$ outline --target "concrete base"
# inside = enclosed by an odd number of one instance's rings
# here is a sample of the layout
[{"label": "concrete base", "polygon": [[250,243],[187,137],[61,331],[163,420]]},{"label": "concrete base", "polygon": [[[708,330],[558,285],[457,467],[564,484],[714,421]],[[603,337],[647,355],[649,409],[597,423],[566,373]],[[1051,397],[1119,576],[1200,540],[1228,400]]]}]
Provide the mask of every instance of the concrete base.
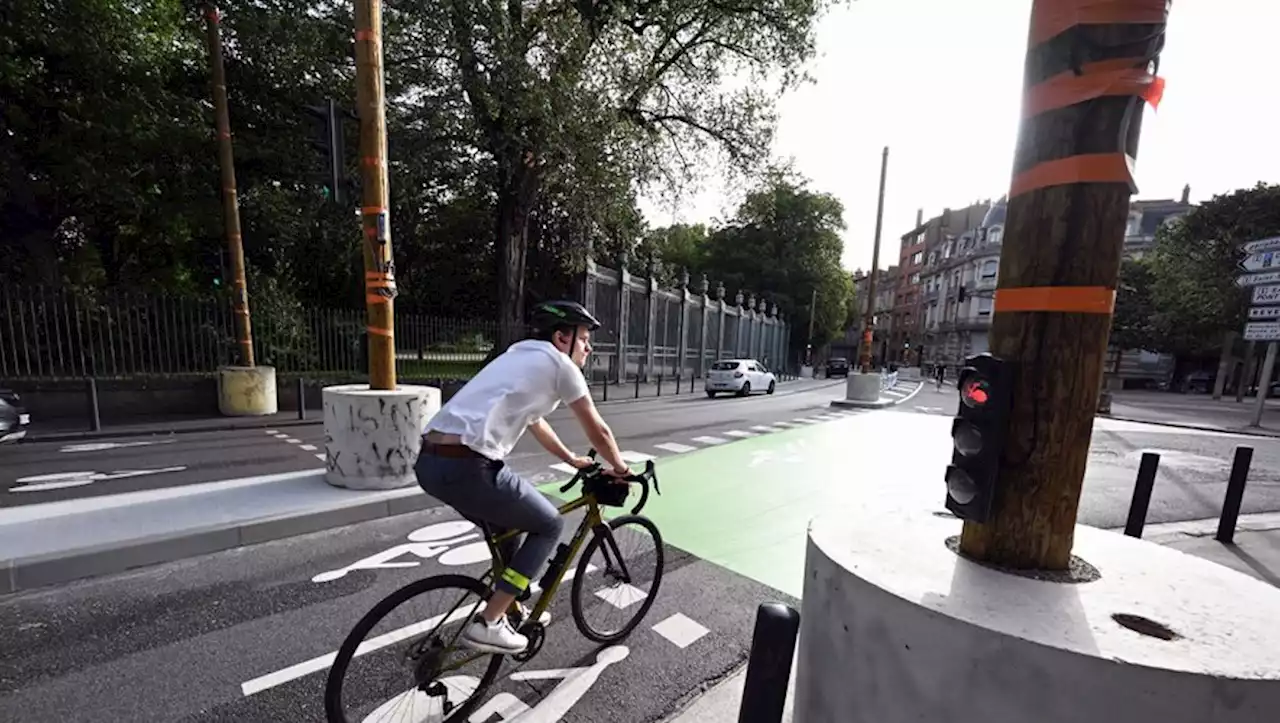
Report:
[{"label": "concrete base", "polygon": [[892,405],[894,400],[880,397],[881,377],[878,373],[850,373],[846,378],[846,398],[842,400],[836,400],[832,402],[832,406],[862,408],[880,408]]},{"label": "concrete base", "polygon": [[800,378],[816,378],[815,368],[811,366],[805,365],[800,368]]},{"label": "concrete base", "polygon": [[[1085,526],[1076,527],[1075,553],[1102,573],[1094,582],[1060,583],[999,572],[958,557],[944,542],[961,531],[959,520],[886,497],[874,496],[811,523],[806,563],[795,711],[795,723],[945,721],[952,723],[1088,723],[1119,721],[1135,723],[1258,723],[1275,718],[1280,702],[1280,590],[1225,568],[1154,544]],[[1140,616],[1137,632],[1112,616]],[[1157,636],[1165,629],[1173,631],[1172,640]]]},{"label": "concrete base", "polygon": [[413,467],[421,445],[421,436],[428,421],[441,408],[441,391],[435,387],[404,385],[393,391],[372,390],[366,385],[344,385],[324,388],[323,392],[324,420],[326,439],[326,481],[331,485],[352,489],[390,489],[409,486],[416,483]]},{"label": "concrete base", "polygon": [[263,366],[253,367],[221,367],[218,372],[218,389],[219,411],[225,416],[261,416],[275,414],[278,410],[275,367]]}]

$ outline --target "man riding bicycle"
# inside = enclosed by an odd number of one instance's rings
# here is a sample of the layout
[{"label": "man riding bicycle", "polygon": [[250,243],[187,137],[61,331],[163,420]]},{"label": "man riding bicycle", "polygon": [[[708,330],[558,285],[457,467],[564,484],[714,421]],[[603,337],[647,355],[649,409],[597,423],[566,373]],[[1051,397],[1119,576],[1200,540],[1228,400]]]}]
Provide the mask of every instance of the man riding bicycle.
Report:
[{"label": "man riding bicycle", "polygon": [[[497,528],[522,530],[528,533],[522,544],[516,539],[500,553],[507,566],[480,616],[468,623],[461,637],[468,646],[481,651],[509,654],[525,651],[529,640],[513,628],[507,614],[515,602],[521,622],[529,612],[515,600],[526,592],[559,541],[563,523],[556,507],[503,462],[527,429],[547,452],[579,470],[591,466],[593,460],[572,454],[544,418],[563,402],[571,409],[593,447],[599,451],[611,474],[619,478],[630,474],[611,431],[596,409],[582,371],[591,350],[589,335],[601,323],[579,303],[568,301],[540,302],[531,314],[532,338],[517,342],[478,372],[428,423],[415,471],[421,488],[474,522],[485,522]],[[545,612],[541,624],[550,622]]]}]

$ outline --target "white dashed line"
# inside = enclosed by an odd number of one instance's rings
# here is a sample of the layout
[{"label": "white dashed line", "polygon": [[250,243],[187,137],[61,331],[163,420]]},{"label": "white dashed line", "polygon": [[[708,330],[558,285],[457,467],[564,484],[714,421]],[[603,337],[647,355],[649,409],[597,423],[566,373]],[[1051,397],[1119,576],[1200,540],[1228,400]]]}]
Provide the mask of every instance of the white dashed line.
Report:
[{"label": "white dashed line", "polygon": [[796,418],[793,422],[800,424],[813,424],[818,422],[818,420],[810,418]]},{"label": "white dashed line", "polygon": [[731,430],[724,432],[725,436],[733,437],[742,439],[757,436],[755,433],[741,430]]},{"label": "white dashed line", "polygon": [[620,453],[623,460],[632,463],[642,463],[656,458],[652,455],[649,455],[644,453],[629,451],[624,451]]},{"label": "white dashed line", "polygon": [[314,445],[305,444],[300,446],[300,450],[301,449],[305,451],[313,452],[317,449]]},{"label": "white dashed line", "polygon": [[662,443],[654,445],[657,448],[666,451],[678,454],[685,453],[696,450],[698,448],[692,446],[676,443]]},{"label": "white dashed line", "polygon": [[557,463],[550,466],[551,468],[564,473],[573,474],[578,470],[567,463]]},{"label": "white dashed line", "polygon": [[778,431],[775,427],[763,425],[757,425],[750,428],[750,429],[761,432],[768,433],[772,433]]},{"label": "white dashed line", "polygon": [[278,430],[265,430],[265,434],[270,435],[274,435],[279,433]]},{"label": "white dashed line", "polygon": [[326,460],[326,454],[324,453],[318,453],[314,456],[318,459],[322,460]]},{"label": "white dashed line", "polygon": [[281,439],[287,439],[288,435],[286,434],[278,433],[272,436],[276,437],[274,438]]},{"label": "white dashed line", "polygon": [[692,441],[707,445],[715,445],[727,443],[727,440],[718,437],[710,436],[700,436],[692,439]]},{"label": "white dashed line", "polygon": [[301,444],[301,440],[294,438],[288,438],[284,440],[290,444]]},{"label": "white dashed line", "polygon": [[677,613],[654,625],[652,629],[657,633],[679,648],[684,649],[709,633],[708,629],[682,614]]}]

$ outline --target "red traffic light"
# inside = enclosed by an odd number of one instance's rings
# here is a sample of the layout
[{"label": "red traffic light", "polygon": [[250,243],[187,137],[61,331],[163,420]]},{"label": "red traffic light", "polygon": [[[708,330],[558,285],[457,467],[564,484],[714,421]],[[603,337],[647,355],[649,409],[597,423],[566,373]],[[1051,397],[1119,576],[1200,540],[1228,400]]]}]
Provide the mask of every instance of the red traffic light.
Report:
[{"label": "red traffic light", "polygon": [[975,408],[985,406],[990,399],[990,384],[987,379],[971,377],[961,385],[961,398],[964,404],[971,408]]}]

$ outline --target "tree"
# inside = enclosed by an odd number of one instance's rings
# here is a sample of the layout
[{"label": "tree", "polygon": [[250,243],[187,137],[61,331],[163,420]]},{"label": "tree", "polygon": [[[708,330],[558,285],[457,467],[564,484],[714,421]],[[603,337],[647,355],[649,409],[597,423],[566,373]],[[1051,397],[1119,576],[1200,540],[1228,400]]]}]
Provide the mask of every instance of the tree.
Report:
[{"label": "tree", "polygon": [[1260,185],[1218,196],[1158,230],[1152,257],[1152,297],[1156,307],[1155,322],[1161,339],[1160,350],[1187,355],[1212,354],[1218,349],[1224,332],[1242,329],[1247,314],[1249,291],[1235,286],[1242,244],[1271,235],[1280,235],[1280,185]]},{"label": "tree", "polygon": [[670,288],[679,280],[682,271],[688,272],[692,276],[705,272],[707,268],[707,255],[709,235],[707,227],[702,224],[676,224],[650,231],[637,248],[637,254],[641,259],[652,257],[662,262],[663,267],[659,274],[659,283]]},{"label": "tree", "polygon": [[[547,185],[572,179],[586,191],[594,187],[590,180],[622,173],[633,183],[643,184],[662,176],[687,175],[702,162],[698,152],[713,143],[741,168],[766,157],[773,126],[771,87],[796,83],[801,66],[813,53],[813,24],[827,0],[769,0],[751,3],[726,3],[719,0],[626,0],[617,3],[552,0],[544,3],[416,0],[402,4],[404,21],[415,23],[428,56],[446,56],[456,70],[456,84],[470,106],[479,150],[483,151],[495,202],[495,246],[500,346],[512,341],[522,327],[530,220]],[[577,207],[583,224],[594,224],[592,205]],[[736,76],[748,81],[730,91],[727,81]]]},{"label": "tree", "polygon": [[1152,295],[1154,276],[1150,264],[1141,260],[1125,259],[1121,266],[1109,344],[1121,350],[1144,349],[1158,349],[1160,343],[1155,322],[1156,308]]},{"label": "tree", "polygon": [[[796,329],[808,330],[810,316],[816,312],[814,345],[820,345],[841,334],[847,325],[853,292],[852,275],[841,267],[843,245],[840,234],[844,227],[842,204],[832,196],[810,190],[802,179],[783,171],[773,171],[756,191],[748,194],[730,223],[712,232],[703,243],[689,227],[656,231],[652,238],[662,238],[678,256],[690,247],[700,250],[692,257],[699,263],[694,269],[724,283],[731,293],[737,290],[762,293],[786,315]],[[792,333],[792,352],[802,350],[808,341],[803,333]],[[817,307],[810,309],[815,288],[817,292]]]}]

